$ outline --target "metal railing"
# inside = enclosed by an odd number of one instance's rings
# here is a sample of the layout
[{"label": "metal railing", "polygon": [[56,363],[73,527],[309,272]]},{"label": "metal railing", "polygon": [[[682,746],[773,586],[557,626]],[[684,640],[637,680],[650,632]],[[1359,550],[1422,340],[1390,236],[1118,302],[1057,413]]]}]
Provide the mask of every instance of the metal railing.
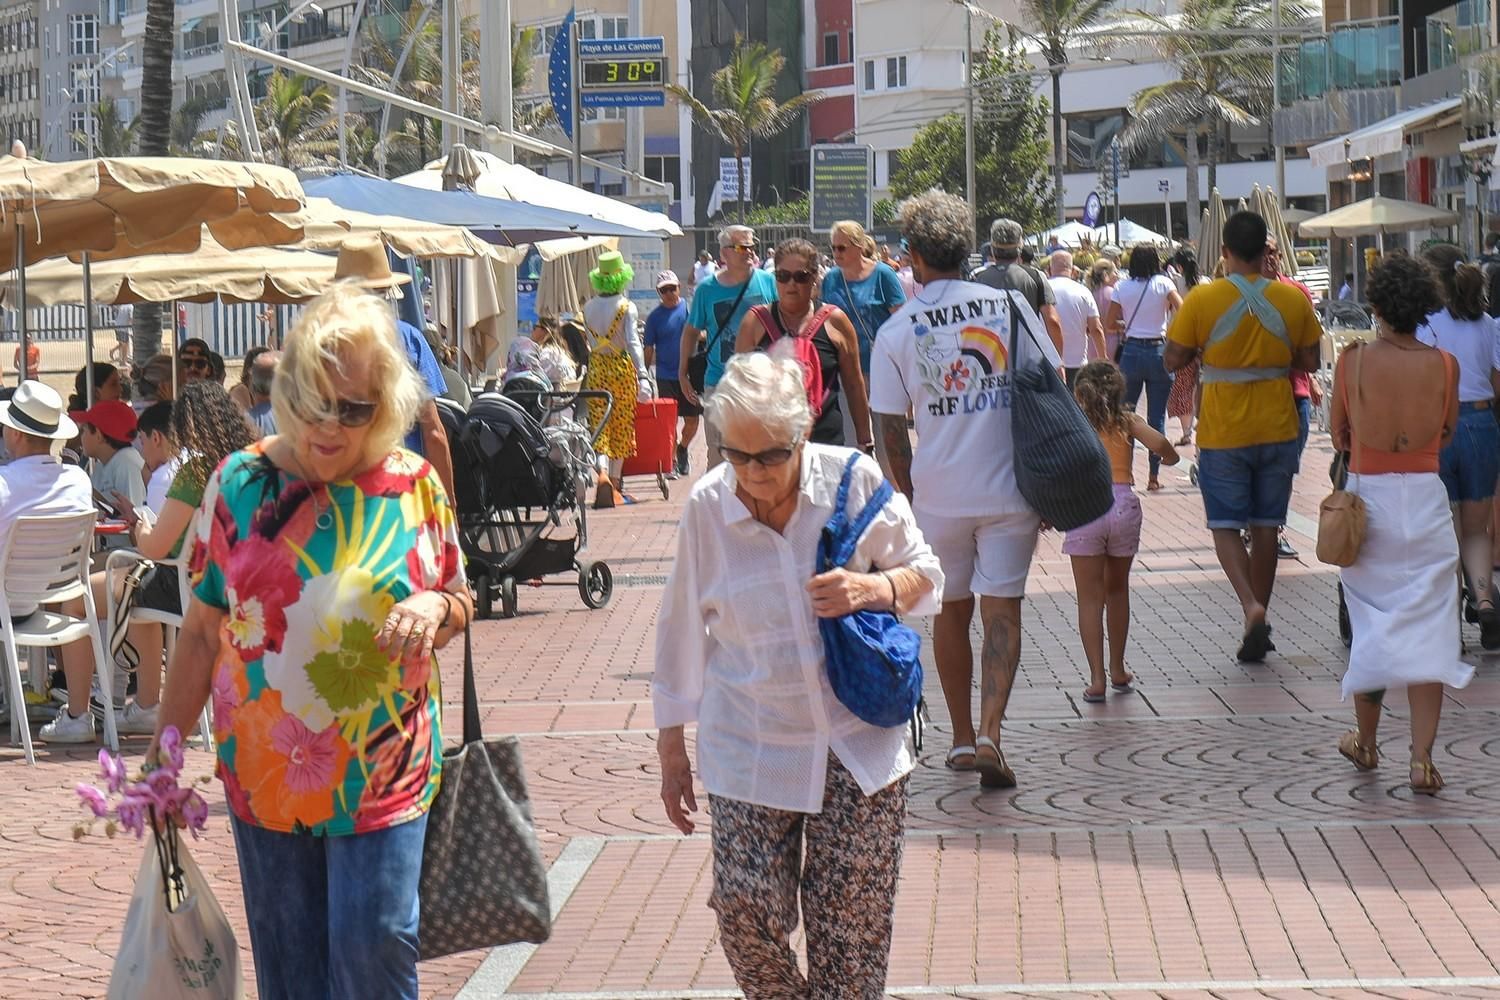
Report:
[{"label": "metal railing", "polygon": [[1282,106],[1305,100],[1321,100],[1331,90],[1373,89],[1396,86],[1401,82],[1403,66],[1399,18],[1379,18],[1363,21],[1353,21],[1338,25],[1325,34],[1309,38],[1282,55],[1280,63]]}]

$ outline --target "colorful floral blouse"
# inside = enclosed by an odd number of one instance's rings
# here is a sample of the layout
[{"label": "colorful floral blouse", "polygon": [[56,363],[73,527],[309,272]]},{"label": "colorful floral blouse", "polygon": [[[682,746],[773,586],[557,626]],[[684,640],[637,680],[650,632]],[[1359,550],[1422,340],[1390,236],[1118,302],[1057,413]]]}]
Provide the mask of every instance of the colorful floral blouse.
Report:
[{"label": "colorful floral blouse", "polygon": [[339,835],[376,831],[414,819],[429,809],[440,778],[440,685],[434,662],[406,668],[380,651],[374,641],[392,604],[415,592],[436,589],[458,592],[465,586],[456,522],[438,479],[425,459],[401,448],[355,479],[310,490],[301,479],[276,468],[256,444],[227,458],[208,483],[191,563],[195,596],[227,614],[211,690],[219,771],[233,813],[244,822],[276,831]]}]

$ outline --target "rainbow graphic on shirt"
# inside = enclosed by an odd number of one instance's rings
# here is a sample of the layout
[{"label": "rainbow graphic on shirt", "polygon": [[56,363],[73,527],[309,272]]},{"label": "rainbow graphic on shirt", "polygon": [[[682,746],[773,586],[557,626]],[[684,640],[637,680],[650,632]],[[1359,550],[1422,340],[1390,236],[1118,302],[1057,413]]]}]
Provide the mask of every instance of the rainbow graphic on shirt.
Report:
[{"label": "rainbow graphic on shirt", "polygon": [[989,328],[974,326],[965,326],[959,334],[959,353],[973,360],[986,376],[1006,371],[1008,354],[1005,346],[1000,336]]}]

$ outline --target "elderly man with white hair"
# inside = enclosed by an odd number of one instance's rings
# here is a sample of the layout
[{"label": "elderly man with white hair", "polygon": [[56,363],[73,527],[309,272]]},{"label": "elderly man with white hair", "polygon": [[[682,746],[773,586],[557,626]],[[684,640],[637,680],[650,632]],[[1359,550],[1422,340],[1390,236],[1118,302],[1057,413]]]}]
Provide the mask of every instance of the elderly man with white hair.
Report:
[{"label": "elderly man with white hair", "polygon": [[1074,277],[1075,272],[1072,253],[1062,248],[1050,256],[1049,279],[1062,332],[1062,359],[1068,387],[1072,388],[1077,372],[1090,360],[1108,358],[1097,302],[1092,292]]},{"label": "elderly man with white hair", "polygon": [[[723,268],[702,281],[695,290],[688,320],[683,330],[679,359],[679,381],[682,392],[690,404],[697,405],[708,397],[723,375],[725,364],[734,351],[735,339],[743,318],[753,306],[773,304],[777,297],[776,284],[771,274],[755,267],[756,242],[754,230],[744,225],[730,225],[721,230],[718,237]],[[709,469],[721,462],[717,432],[711,422],[706,429]],[[707,346],[707,364],[700,383],[695,383],[691,376],[692,360],[701,343]]]},{"label": "elderly man with white hair", "polygon": [[[708,905],[717,912],[722,949],[746,997],[883,997],[903,841],[907,778],[914,765],[904,725],[886,729],[863,721],[834,696],[818,622],[866,609],[921,616],[936,613],[944,572],[920,533],[906,498],[893,492],[865,528],[846,567],[816,574],[819,538],[847,487],[846,511],[854,518],[884,485],[877,463],[850,449],[809,443],[812,418],[800,365],[785,339],[770,350],[732,357],[706,408],[708,424],[717,431],[727,463],[697,481],[683,510],[676,556],[658,617],[653,699],[661,770],[661,795],[669,820],[686,835],[694,832],[697,803],[683,726],[695,723],[699,773],[712,812],[713,888]],[[805,976],[790,943],[800,910],[808,944]]]}]

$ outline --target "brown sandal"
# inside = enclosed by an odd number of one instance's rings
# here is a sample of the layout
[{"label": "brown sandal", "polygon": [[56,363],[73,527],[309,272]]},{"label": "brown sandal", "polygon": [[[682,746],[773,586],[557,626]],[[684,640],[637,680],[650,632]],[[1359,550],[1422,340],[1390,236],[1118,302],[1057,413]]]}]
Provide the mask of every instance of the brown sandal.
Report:
[{"label": "brown sandal", "polygon": [[1432,796],[1444,787],[1444,781],[1440,773],[1430,761],[1424,762],[1412,760],[1409,768],[1414,775],[1420,773],[1422,779],[1409,781],[1412,793]]},{"label": "brown sandal", "polygon": [[1359,733],[1355,730],[1351,730],[1342,735],[1338,745],[1339,752],[1346,758],[1351,761],[1358,770],[1365,771],[1374,770],[1378,764],[1378,754],[1375,746],[1365,746],[1359,743]]}]

